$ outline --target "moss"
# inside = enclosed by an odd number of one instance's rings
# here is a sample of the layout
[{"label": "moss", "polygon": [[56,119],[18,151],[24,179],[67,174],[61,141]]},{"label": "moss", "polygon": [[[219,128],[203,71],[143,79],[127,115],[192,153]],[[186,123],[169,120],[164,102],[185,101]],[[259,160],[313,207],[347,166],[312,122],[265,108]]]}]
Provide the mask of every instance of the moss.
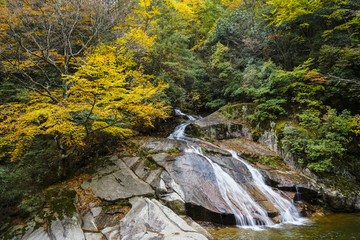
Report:
[{"label": "moss", "polygon": [[318,173],[318,175],[322,178],[329,180],[332,184],[331,183],[330,187],[334,187],[337,190],[341,192],[344,196],[349,197],[356,193],[357,194],[359,194],[360,192],[360,187],[355,183],[349,180],[343,176],[334,174],[332,173]]},{"label": "moss", "polygon": [[65,198],[60,198],[53,200],[50,202],[50,206],[51,210],[59,214],[60,216],[60,218],[65,215],[66,216],[71,216],[76,212],[76,208],[73,202],[73,199]]},{"label": "moss", "polygon": [[219,109],[219,113],[223,115],[226,119],[231,120],[238,118],[240,118],[246,121],[248,121],[251,120],[246,117],[249,116],[255,113],[257,105],[258,104],[252,103],[240,103],[234,104],[228,103],[227,105]]},{"label": "moss", "polygon": [[203,147],[201,148],[203,153],[209,155],[211,155],[213,153],[211,152],[206,148]]},{"label": "moss", "polygon": [[101,206],[103,210],[108,210],[121,209],[125,206],[131,206],[128,199],[121,199],[114,202],[102,201]]},{"label": "moss", "polygon": [[253,140],[253,141],[258,142],[259,139],[263,133],[263,131],[259,129],[256,129],[251,132],[251,136]]},{"label": "moss", "polygon": [[59,218],[61,219],[65,216],[71,216],[76,212],[76,208],[74,204],[74,200],[77,194],[75,190],[67,188],[66,186],[62,185],[56,185],[45,190],[44,193],[47,204],[50,208],[50,210],[59,214]]},{"label": "moss", "polygon": [[278,156],[261,156],[258,160],[258,162],[262,164],[271,166],[275,167],[280,166],[283,162],[283,161],[282,157]]},{"label": "moss", "polygon": [[231,125],[230,126],[230,131],[233,132],[238,132],[242,130],[243,126],[244,125],[238,124],[233,124]]},{"label": "moss", "polygon": [[15,238],[16,237],[20,236],[24,236],[27,230],[29,230],[25,227],[27,226],[21,226],[18,225],[14,227],[18,227],[15,229],[13,228],[6,232],[1,236],[2,238],[0,239],[5,240],[10,240]]},{"label": "moss", "polygon": [[281,167],[282,164],[283,166],[283,161],[282,157],[278,156],[267,156],[253,157],[253,155],[249,154],[245,155],[242,155],[242,157],[252,164],[258,164],[256,163],[273,167]]},{"label": "moss", "polygon": [[138,152],[138,154],[140,157],[144,157],[150,155],[151,153],[147,151],[141,150]]},{"label": "moss", "polygon": [[160,166],[154,161],[152,157],[146,157],[145,161],[144,162],[144,167],[149,169],[152,170],[158,169],[162,167]]},{"label": "moss", "polygon": [[212,143],[216,141],[214,138],[208,137],[207,136],[203,138],[205,139],[205,140]]},{"label": "moss", "polygon": [[179,153],[180,151],[180,149],[178,148],[169,148],[165,151],[168,153]]}]

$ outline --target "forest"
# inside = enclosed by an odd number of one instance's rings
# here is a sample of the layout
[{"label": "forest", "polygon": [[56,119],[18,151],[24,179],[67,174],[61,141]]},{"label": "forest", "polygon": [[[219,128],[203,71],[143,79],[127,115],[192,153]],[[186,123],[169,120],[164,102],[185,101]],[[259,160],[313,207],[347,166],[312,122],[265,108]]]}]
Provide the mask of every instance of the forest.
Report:
[{"label": "forest", "polygon": [[294,125],[281,132],[281,144],[289,148],[300,164],[318,174],[330,174],[345,165],[360,182],[360,1],[356,0],[163,0],[0,0],[0,213],[2,217],[13,215],[26,215],[44,201],[41,191],[51,185],[73,176],[78,169],[90,163],[94,158],[108,154],[134,136],[154,134],[160,127],[172,121],[173,109],[177,108],[189,113],[205,115],[227,105],[238,103],[255,103],[257,111],[247,118],[260,123],[271,121],[292,121]]}]

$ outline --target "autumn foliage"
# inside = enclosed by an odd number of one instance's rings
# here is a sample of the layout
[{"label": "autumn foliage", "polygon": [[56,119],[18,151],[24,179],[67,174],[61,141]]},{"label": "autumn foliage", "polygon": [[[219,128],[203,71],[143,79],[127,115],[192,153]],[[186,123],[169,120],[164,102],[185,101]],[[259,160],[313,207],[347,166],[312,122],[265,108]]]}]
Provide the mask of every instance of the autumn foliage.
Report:
[{"label": "autumn foliage", "polygon": [[86,140],[95,133],[101,132],[124,138],[131,136],[135,130],[133,126],[145,125],[152,126],[153,121],[159,118],[163,119],[167,117],[168,108],[159,99],[159,95],[167,86],[161,83],[154,85],[149,80],[153,77],[143,73],[142,69],[132,59],[133,53],[124,46],[121,38],[114,46],[102,45],[97,48],[95,52],[88,57],[84,65],[80,67],[74,75],[64,75],[63,78],[67,85],[71,87],[68,94],[64,96],[61,91],[55,90],[50,93],[59,101],[54,101],[49,97],[30,91],[23,94],[21,102],[4,104],[0,106],[0,129],[1,133],[0,146],[13,146],[7,154],[11,155],[13,160],[19,157],[31,144],[33,139],[39,135],[53,135],[59,147],[65,154],[76,147],[84,145]]}]

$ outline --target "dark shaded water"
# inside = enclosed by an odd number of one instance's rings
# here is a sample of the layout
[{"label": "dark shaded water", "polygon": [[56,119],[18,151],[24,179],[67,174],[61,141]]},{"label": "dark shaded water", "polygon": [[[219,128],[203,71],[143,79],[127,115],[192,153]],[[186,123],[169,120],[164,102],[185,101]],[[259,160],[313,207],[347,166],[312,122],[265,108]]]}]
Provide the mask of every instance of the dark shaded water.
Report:
[{"label": "dark shaded water", "polygon": [[309,220],[303,225],[283,225],[276,228],[269,228],[258,231],[247,229],[230,228],[206,229],[215,237],[222,240],[297,240],[360,240],[360,214],[334,214],[323,217],[319,217],[315,219]]}]

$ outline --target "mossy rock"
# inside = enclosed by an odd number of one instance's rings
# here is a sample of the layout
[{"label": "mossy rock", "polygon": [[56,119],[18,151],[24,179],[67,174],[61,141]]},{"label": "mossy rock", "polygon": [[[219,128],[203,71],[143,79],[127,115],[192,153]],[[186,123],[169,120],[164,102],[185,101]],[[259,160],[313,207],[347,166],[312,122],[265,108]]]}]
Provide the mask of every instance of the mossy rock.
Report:
[{"label": "mossy rock", "polygon": [[250,121],[250,119],[248,119],[248,116],[255,114],[256,110],[258,104],[254,103],[238,103],[232,104],[230,103],[225,106],[219,109],[219,112],[229,120],[238,119],[240,118],[246,121]]},{"label": "mossy rock", "polygon": [[51,211],[56,213],[59,214],[59,218],[61,219],[65,216],[72,216],[76,211],[75,203],[75,198],[77,194],[75,190],[71,189],[64,185],[56,185],[44,190],[44,194],[46,202],[46,204],[50,209]]},{"label": "mossy rock", "polygon": [[144,162],[144,167],[148,169],[153,170],[161,168],[161,166],[156,163],[153,159],[152,157],[146,157],[145,161]]}]

